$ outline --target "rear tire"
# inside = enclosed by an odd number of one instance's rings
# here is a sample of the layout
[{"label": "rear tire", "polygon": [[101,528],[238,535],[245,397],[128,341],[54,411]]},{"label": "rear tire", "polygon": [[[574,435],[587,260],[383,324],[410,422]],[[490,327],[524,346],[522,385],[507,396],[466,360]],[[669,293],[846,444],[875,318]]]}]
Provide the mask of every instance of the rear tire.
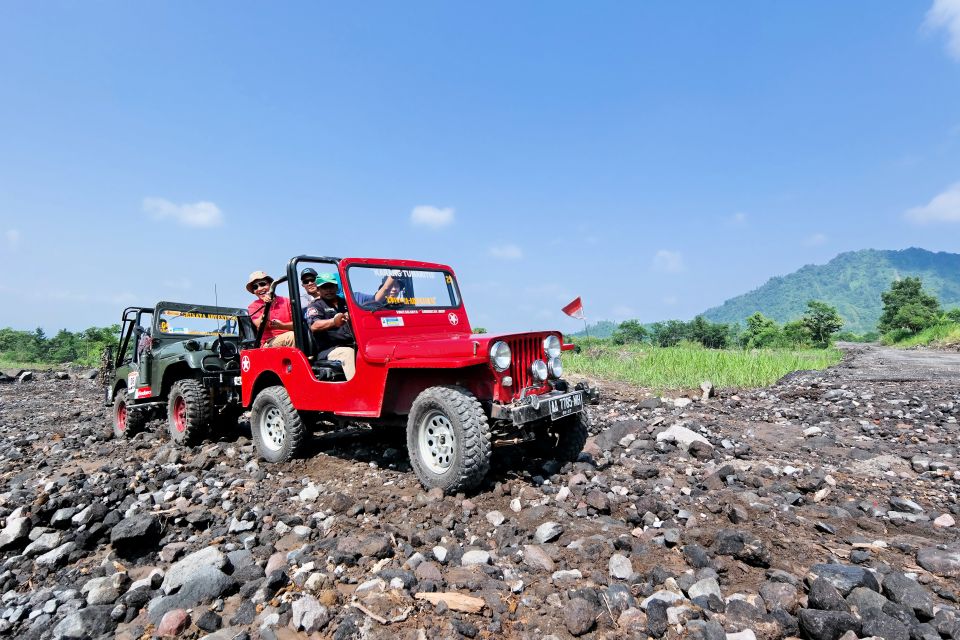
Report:
[{"label": "rear tire", "polygon": [[274,463],[290,461],[299,454],[310,430],[294,407],[286,390],[281,386],[272,386],[261,391],[252,404],[250,422],[251,433],[259,455],[263,460]]},{"label": "rear tire", "polygon": [[113,410],[113,436],[118,439],[124,439],[129,438],[141,431],[146,423],[146,416],[145,412],[133,409],[128,401],[126,388],[117,389],[114,399]]},{"label": "rear tire", "polygon": [[186,379],[174,383],[169,393],[167,417],[168,431],[171,439],[177,444],[183,446],[191,446],[199,442],[208,431],[215,411],[209,393],[198,380]]},{"label": "rear tire", "polygon": [[409,413],[407,428],[407,447],[412,467],[423,485],[428,488],[440,488],[449,495],[475,487],[484,479],[489,470],[492,445],[487,416],[476,397],[464,388],[453,386],[427,388],[417,396]]},{"label": "rear tire", "polygon": [[535,455],[564,462],[576,462],[586,443],[589,430],[589,417],[586,410],[552,422],[549,422],[537,432],[534,447]]}]

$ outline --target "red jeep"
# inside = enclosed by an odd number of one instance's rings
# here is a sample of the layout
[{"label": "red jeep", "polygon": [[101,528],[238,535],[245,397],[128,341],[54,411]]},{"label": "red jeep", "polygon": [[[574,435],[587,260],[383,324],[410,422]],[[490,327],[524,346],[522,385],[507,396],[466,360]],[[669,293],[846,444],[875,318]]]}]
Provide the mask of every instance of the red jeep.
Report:
[{"label": "red jeep", "polygon": [[[588,435],[587,403],[597,399],[597,391],[582,383],[572,387],[562,379],[561,351],[574,348],[563,344],[560,332],[548,331],[503,335],[473,334],[452,268],[444,265],[417,261],[299,256],[288,261],[286,274],[273,283],[272,290],[291,299],[296,347],[258,348],[272,306],[267,304],[254,347],[241,351],[242,405],[251,409],[251,432],[261,458],[275,463],[293,458],[314,427],[326,422],[364,421],[377,425],[406,425],[407,445],[413,470],[424,485],[453,493],[476,486],[488,472],[492,445],[535,442],[545,456],[566,461],[576,460]],[[346,382],[340,361],[318,359],[318,341],[304,319],[300,274],[309,268],[336,278],[347,306],[355,340],[355,376]],[[393,285],[388,296],[382,291],[389,277]]]}]

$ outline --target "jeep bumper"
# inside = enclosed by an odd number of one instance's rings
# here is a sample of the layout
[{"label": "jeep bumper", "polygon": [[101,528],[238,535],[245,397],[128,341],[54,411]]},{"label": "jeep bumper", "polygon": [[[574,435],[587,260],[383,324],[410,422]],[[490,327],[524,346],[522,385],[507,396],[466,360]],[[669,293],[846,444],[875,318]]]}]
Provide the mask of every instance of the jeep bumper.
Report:
[{"label": "jeep bumper", "polygon": [[599,391],[594,387],[590,387],[581,381],[574,389],[566,391],[552,391],[545,394],[528,396],[509,405],[494,403],[491,409],[491,418],[495,420],[504,420],[510,422],[515,426],[519,426],[535,421],[547,418],[557,420],[583,411],[587,404],[596,404],[599,399]]}]

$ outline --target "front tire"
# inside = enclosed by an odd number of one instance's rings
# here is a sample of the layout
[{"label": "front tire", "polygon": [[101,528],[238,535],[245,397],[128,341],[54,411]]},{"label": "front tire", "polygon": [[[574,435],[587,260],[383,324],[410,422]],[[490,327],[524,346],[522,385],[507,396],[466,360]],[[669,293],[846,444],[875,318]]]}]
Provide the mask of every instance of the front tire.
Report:
[{"label": "front tire", "polygon": [[183,446],[191,446],[200,441],[209,429],[214,413],[214,408],[209,394],[199,381],[191,379],[186,379],[174,383],[170,391],[168,401],[168,431],[171,439],[177,444]]},{"label": "front tire", "polygon": [[407,428],[407,447],[412,467],[423,485],[428,488],[441,488],[445,493],[452,494],[475,487],[484,479],[489,470],[491,454],[491,435],[486,414],[476,397],[465,389],[455,386],[430,387],[418,395],[409,414]]},{"label": "front tire", "polygon": [[308,429],[300,415],[293,405],[287,392],[282,386],[272,386],[261,391],[252,404],[250,420],[251,433],[259,455],[262,459],[273,463],[289,461],[298,455],[306,439]]},{"label": "front tire", "polygon": [[146,416],[143,411],[133,410],[128,401],[126,388],[117,389],[114,399],[113,410],[113,434],[115,438],[120,439],[130,438],[142,429],[146,422]]}]

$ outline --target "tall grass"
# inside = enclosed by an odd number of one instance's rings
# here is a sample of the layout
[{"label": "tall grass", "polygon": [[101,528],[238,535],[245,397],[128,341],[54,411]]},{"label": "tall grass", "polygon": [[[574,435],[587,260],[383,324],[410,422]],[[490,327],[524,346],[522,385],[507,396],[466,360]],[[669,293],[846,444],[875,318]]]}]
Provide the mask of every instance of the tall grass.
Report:
[{"label": "tall grass", "polygon": [[757,387],[769,385],[788,373],[800,370],[823,369],[841,361],[841,353],[838,349],[780,350],[714,350],[686,345],[664,348],[633,344],[623,346],[596,343],[582,349],[580,353],[565,354],[564,361],[566,371],[604,379],[624,381],[657,390],[698,388],[701,382],[709,380],[717,387]]},{"label": "tall grass", "polygon": [[914,335],[897,340],[892,334],[884,335],[883,344],[890,344],[899,347],[908,347],[932,345],[941,346],[960,344],[960,324],[951,322],[941,322]]}]

